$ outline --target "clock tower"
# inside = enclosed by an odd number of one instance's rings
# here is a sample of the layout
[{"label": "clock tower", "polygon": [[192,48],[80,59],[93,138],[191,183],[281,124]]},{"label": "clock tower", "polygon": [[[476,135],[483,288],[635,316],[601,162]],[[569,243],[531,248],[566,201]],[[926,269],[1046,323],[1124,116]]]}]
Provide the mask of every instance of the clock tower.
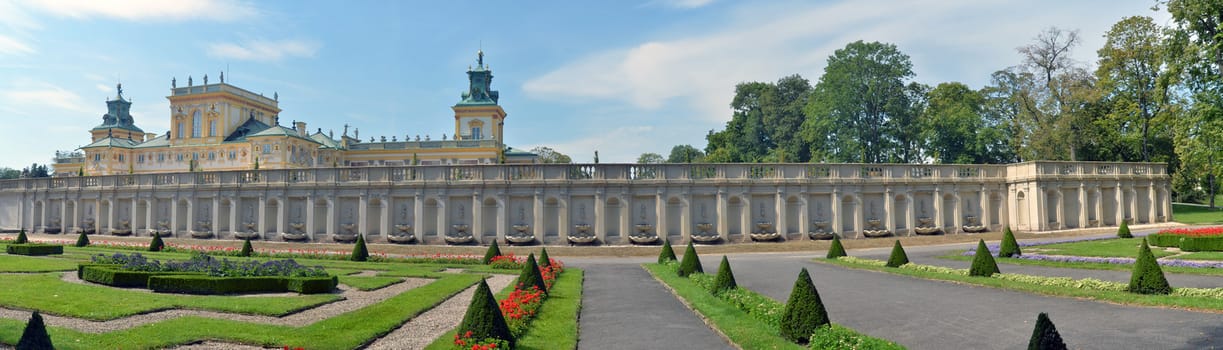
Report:
[{"label": "clock tower", "polygon": [[506,113],[498,104],[499,92],[491,89],[492,72],[483,60],[484,54],[482,50],[477,52],[477,61],[475,66],[468,69],[469,89],[461,95],[461,100],[451,108],[455,113],[455,132],[456,138],[462,140],[493,140],[499,145],[503,143],[502,132]]}]

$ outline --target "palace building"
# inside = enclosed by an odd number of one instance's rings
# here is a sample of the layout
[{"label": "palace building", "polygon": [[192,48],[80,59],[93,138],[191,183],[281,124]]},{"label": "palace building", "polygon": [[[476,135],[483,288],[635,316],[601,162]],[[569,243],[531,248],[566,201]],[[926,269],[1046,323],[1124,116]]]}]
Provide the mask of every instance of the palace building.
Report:
[{"label": "palace building", "polygon": [[223,72],[218,82],[210,83],[206,74],[201,85],[196,85],[190,76],[182,88],[172,79],[170,95],[170,130],[164,133],[147,133],[137,125],[130,112],[131,102],[124,97],[121,85],[117,86],[117,95],[106,103],[108,108],[101,124],[91,129],[90,143],[73,152],[57,152],[53,166],[56,176],[133,174],[268,169],[297,169],[329,167],[517,163],[531,163],[536,155],[508,148],[503,142],[503,128],[507,112],[498,104],[499,92],[491,89],[492,72],[484,62],[481,50],[475,66],[468,69],[469,88],[452,108],[454,115],[453,136],[436,139],[427,135],[380,136],[363,140],[356,128],[350,135],[347,124],[339,137],[320,128],[312,132],[305,121],[295,121],[284,127],[281,123],[278,93],[270,98],[227,83]]}]

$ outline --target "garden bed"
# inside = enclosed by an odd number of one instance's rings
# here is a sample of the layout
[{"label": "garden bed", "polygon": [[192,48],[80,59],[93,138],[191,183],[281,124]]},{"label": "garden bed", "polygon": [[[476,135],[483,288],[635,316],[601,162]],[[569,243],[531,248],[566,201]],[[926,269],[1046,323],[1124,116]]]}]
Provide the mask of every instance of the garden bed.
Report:
[{"label": "garden bed", "polygon": [[291,260],[260,262],[256,261],[234,262],[227,260],[217,260],[202,254],[195,255],[189,260],[183,262],[150,260],[139,254],[115,254],[110,256],[100,255],[93,257],[94,263],[80,265],[77,273],[81,280],[118,287],[142,287],[158,292],[192,294],[264,293],[294,292],[305,294],[329,293],[338,283],[338,279],[326,273],[322,267],[304,267]]}]

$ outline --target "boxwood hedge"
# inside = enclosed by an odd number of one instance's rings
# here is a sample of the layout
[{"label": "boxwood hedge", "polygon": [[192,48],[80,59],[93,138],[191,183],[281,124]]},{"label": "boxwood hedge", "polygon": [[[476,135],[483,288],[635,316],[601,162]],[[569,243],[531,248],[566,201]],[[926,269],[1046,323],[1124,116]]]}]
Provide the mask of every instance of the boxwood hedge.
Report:
[{"label": "boxwood hedge", "polygon": [[147,288],[157,292],[196,294],[214,294],[276,292],[295,292],[303,294],[327,293],[334,289],[338,283],[336,276],[316,277],[298,277],[276,276],[252,277],[213,277],[202,273],[186,272],[161,272],[127,271],[110,264],[81,264],[78,268],[78,276],[86,281],[118,287],[134,287]]},{"label": "boxwood hedge", "polygon": [[8,254],[34,256],[53,255],[63,254],[63,246],[61,245],[33,244],[28,243],[24,244],[7,244],[6,251]]}]

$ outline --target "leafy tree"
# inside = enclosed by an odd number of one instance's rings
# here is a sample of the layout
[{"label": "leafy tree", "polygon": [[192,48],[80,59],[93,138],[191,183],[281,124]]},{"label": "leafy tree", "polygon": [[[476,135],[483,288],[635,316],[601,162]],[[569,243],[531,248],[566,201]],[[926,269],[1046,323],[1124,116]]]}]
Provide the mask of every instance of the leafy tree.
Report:
[{"label": "leafy tree", "polygon": [[847,256],[846,252],[838,236],[834,236],[828,252],[827,251],[826,259],[832,259]]},{"label": "leafy tree", "polygon": [[810,159],[809,148],[798,134],[800,127],[806,118],[805,110],[811,90],[810,82],[798,74],[780,78],[776,83],[750,82],[737,85],[731,105],[733,113],[724,130],[707,134],[706,162],[804,162]]},{"label": "leafy tree", "polygon": [[1139,253],[1134,265],[1130,282],[1127,288],[1128,292],[1140,294],[1170,294],[1172,289],[1162,271],[1151,251],[1144,237],[1142,243],[1139,249]]},{"label": "leafy tree", "polygon": [[541,146],[533,148],[530,152],[538,155],[538,161],[541,163],[562,163],[564,164],[573,163],[570,157],[548,147]]},{"label": "leafy tree", "polygon": [[34,162],[30,167],[24,168],[21,172],[21,177],[32,178],[50,177],[49,168],[45,165],[41,165]]},{"label": "leafy tree", "polygon": [[929,92],[927,105],[921,117],[921,137],[924,141],[929,157],[940,163],[976,164],[1003,163],[1013,158],[1007,145],[1006,131],[997,123],[989,122],[986,117],[986,98],[981,92],[973,90],[960,82],[941,83]]},{"label": "leafy tree", "polygon": [[974,276],[989,277],[997,273],[1001,273],[994,258],[982,239],[982,240],[979,240],[979,244],[975,252],[974,257],[969,272],[969,276]]},{"label": "leafy tree", "polygon": [[38,311],[34,311],[26,325],[18,342],[15,349],[22,350],[53,350],[54,347],[49,335],[46,330],[44,321]]},{"label": "leafy tree", "polygon": [[999,257],[1012,257],[1021,255],[1022,253],[1019,246],[1009,225],[1004,228],[1003,235],[1004,235],[1000,245]]},{"label": "leafy tree", "polygon": [[670,153],[667,158],[666,163],[699,163],[704,161],[705,156],[703,152],[690,145],[684,144],[686,145],[677,145],[672,148]]},{"label": "leafy tree", "polygon": [[703,269],[700,262],[692,242],[689,242],[686,249],[676,273],[681,277],[686,277],[693,273],[703,273]]},{"label": "leafy tree", "polygon": [[667,160],[657,153],[653,153],[647,152],[648,153],[643,153],[637,158],[636,163],[639,164],[659,164],[663,163]]},{"label": "leafy tree", "polygon": [[1011,93],[1009,99],[1015,110],[1015,138],[1020,144],[1019,150],[1023,159],[1059,160],[1076,160],[1075,149],[1077,137],[1067,126],[1066,111],[1073,103],[1069,102],[1072,88],[1085,77],[1091,77],[1084,72],[1081,64],[1071,59],[1072,50],[1081,42],[1077,31],[1067,31],[1054,27],[1050,27],[1038,34],[1031,44],[1018,48],[1024,63],[1001,74],[995,74],[997,90]]},{"label": "leafy tree", "polygon": [[155,233],[149,245],[148,250],[154,252],[163,250],[165,245],[160,235]]},{"label": "leafy tree", "polygon": [[810,337],[818,327],[828,325],[830,322],[826,310],[806,268],[802,268],[785,305],[780,321],[780,332],[781,336],[793,342],[802,344],[808,342]]},{"label": "leafy tree", "polygon": [[899,240],[896,240],[892,251],[886,264],[887,267],[899,267],[905,264],[909,263],[907,256]]},{"label": "leafy tree", "polygon": [[472,332],[471,338],[481,340],[491,338],[503,340],[509,343],[512,349],[515,341],[501,311],[498,303],[485,280],[481,279],[473,296],[466,312],[457,330],[461,335],[468,331]]},{"label": "leafy tree", "polygon": [[497,256],[503,255],[499,248],[498,244],[496,240],[494,240],[486,251],[486,252],[482,259],[482,264],[488,264]]},{"label": "leafy tree", "polygon": [[249,257],[251,256],[253,252],[253,248],[250,239],[244,239],[244,242],[242,247],[239,253],[239,256],[245,257]]},{"label": "leafy tree", "polygon": [[733,273],[731,270],[727,257],[724,255],[719,266],[714,282],[713,293],[716,294],[735,289],[737,286]]},{"label": "leafy tree", "polygon": [[363,234],[358,234],[357,239],[350,256],[350,261],[368,261],[369,254]]},{"label": "leafy tree", "polygon": [[[1154,160],[1167,161],[1172,157],[1171,129],[1167,120],[1171,102],[1168,90],[1174,79],[1165,68],[1167,54],[1164,46],[1162,28],[1149,17],[1132,16],[1115,23],[1105,37],[1107,42],[1098,50],[1099,60],[1096,75],[1102,89],[1112,101],[1108,119],[1115,121],[1129,150],[1136,153],[1125,160],[1150,161]],[[1152,151],[1161,153],[1153,157]]]},{"label": "leafy tree", "polygon": [[1063,350],[1067,349],[1060,335],[1046,313],[1043,312],[1038,315],[1038,319],[1035,325],[1028,347],[1029,350]]},{"label": "leafy tree", "polygon": [[21,171],[19,170],[7,167],[0,167],[0,179],[15,179],[21,177]]},{"label": "leafy tree", "polygon": [[1175,132],[1174,139],[1176,152],[1182,163],[1181,171],[1189,177],[1205,179],[1210,207],[1214,208],[1218,178],[1223,175],[1223,162],[1217,161],[1223,157],[1223,15],[1223,3],[1212,0],[1167,0],[1162,2],[1172,16],[1172,27],[1167,49],[1173,73],[1183,79],[1183,87],[1191,97],[1192,103],[1185,112],[1177,116],[1174,125]]},{"label": "leafy tree", "polygon": [[676,261],[677,258],[673,250],[671,245],[668,240],[664,239],[664,243],[662,248],[661,248],[657,263],[661,264],[665,263],[669,261]]},{"label": "leafy tree", "polygon": [[528,290],[528,291],[533,287],[537,288],[547,294],[547,288],[539,269],[534,253],[530,253],[520,274],[517,280],[517,289]]}]

